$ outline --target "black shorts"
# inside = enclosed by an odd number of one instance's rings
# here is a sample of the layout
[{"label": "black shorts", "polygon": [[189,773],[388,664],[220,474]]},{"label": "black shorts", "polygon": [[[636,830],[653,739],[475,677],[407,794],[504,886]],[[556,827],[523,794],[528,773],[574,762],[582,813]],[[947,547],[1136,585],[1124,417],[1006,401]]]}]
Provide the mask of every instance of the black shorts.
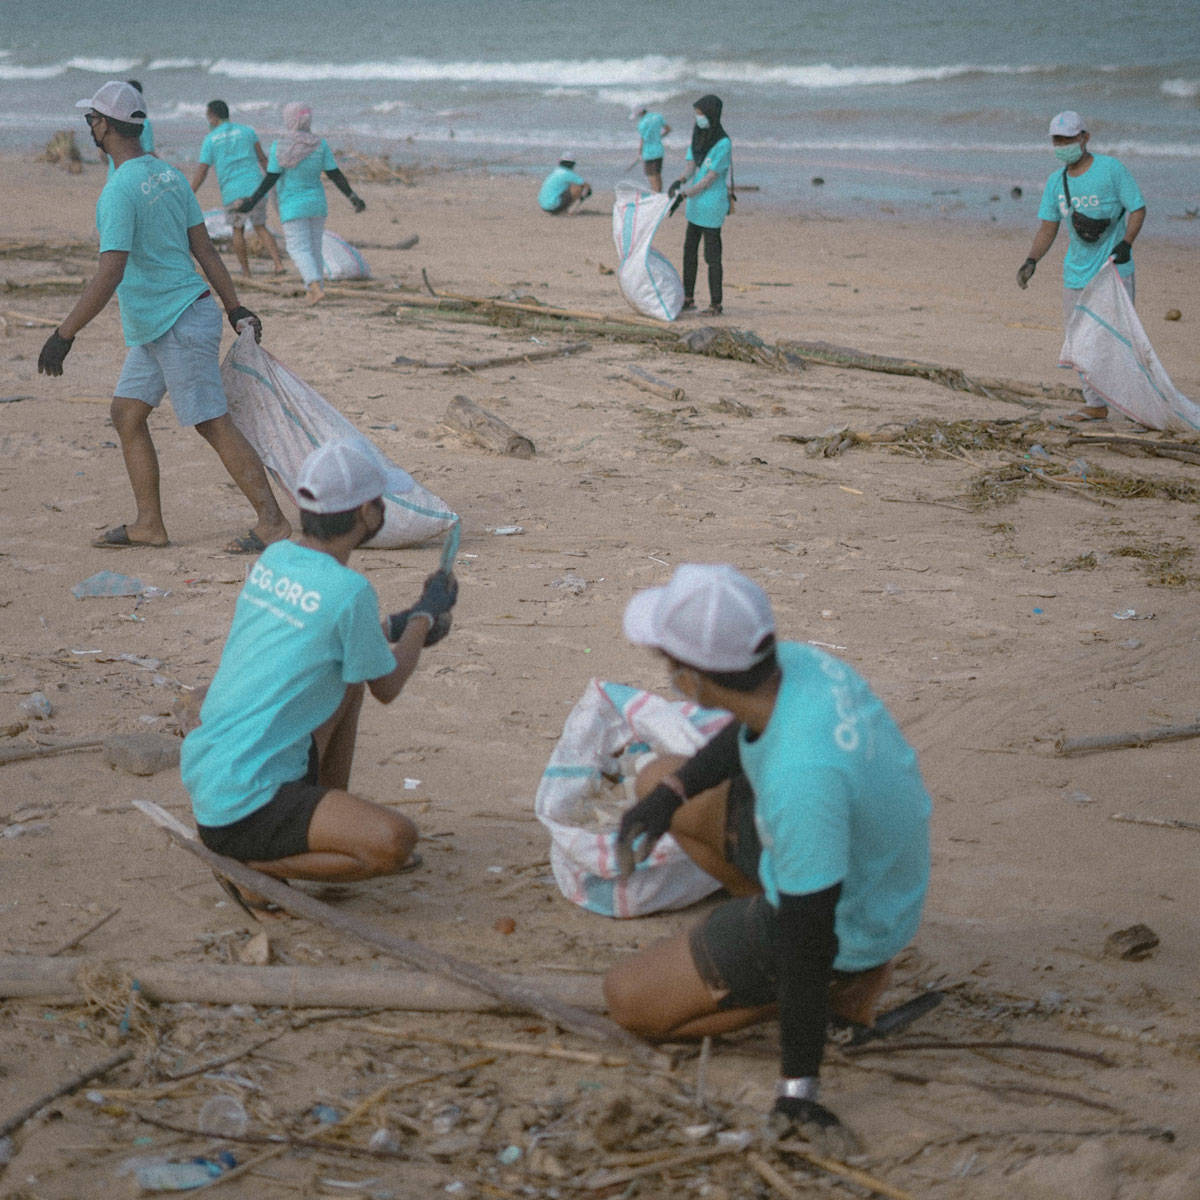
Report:
[{"label": "black shorts", "polygon": [[558,215],[564,213],[571,203],[571,198],[569,190],[565,190],[554,208],[542,210],[551,215]]},{"label": "black shorts", "polygon": [[647,176],[661,175],[663,160],[662,156],[657,158],[643,160],[644,171]]},{"label": "black shorts", "polygon": [[308,831],[315,808],[330,789],[318,784],[319,756],[315,740],[311,740],[306,772],[303,778],[280,785],[270,801],[241,819],[225,826],[197,826],[202,843],[216,853],[244,862],[267,862],[309,852]]}]

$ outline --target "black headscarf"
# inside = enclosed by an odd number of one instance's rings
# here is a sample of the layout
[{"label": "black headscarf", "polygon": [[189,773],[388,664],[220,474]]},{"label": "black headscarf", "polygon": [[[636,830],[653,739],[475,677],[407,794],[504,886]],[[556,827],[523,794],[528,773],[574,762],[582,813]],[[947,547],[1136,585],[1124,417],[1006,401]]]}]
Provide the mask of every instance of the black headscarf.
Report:
[{"label": "black headscarf", "polygon": [[722,113],[723,103],[719,97],[713,94],[707,94],[695,102],[694,108],[698,109],[709,119],[709,128],[703,129],[694,126],[691,143],[692,161],[698,169],[710,150],[723,138],[728,136],[721,124],[720,118]]}]

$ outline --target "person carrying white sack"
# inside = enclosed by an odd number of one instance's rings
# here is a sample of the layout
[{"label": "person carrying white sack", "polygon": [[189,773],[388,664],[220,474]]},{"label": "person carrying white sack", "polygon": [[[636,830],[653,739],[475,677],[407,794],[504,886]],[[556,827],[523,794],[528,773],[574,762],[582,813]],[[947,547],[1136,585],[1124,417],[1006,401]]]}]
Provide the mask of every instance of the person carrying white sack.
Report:
[{"label": "person carrying white sack", "polygon": [[321,176],[324,172],[349,201],[357,214],[365,211],[366,204],[353,190],[338,167],[332,152],[325,140],[311,132],[312,109],[302,103],[288,103],[283,109],[285,136],[273,142],[269,154],[266,173],[255,193],[234,206],[238,213],[250,213],[277,183],[280,215],[287,251],[297,268],[308,291],[308,303],[315,304],[324,299],[322,239],[328,207]]},{"label": "person carrying white sack", "polygon": [[[1130,171],[1116,157],[1094,154],[1088,149],[1089,135],[1078,112],[1067,110],[1056,115],[1050,123],[1049,132],[1055,156],[1063,166],[1047,179],[1038,213],[1041,222],[1027,257],[1017,273],[1017,284],[1025,290],[1041,258],[1051,249],[1063,217],[1068,220],[1068,245],[1063,264],[1063,318],[1066,325],[1084,288],[1111,258],[1132,301],[1135,295],[1135,271],[1131,247],[1143,227],[1147,205]],[[1109,415],[1107,401],[1083,381],[1083,405],[1060,419],[1073,423],[1103,420]]]}]

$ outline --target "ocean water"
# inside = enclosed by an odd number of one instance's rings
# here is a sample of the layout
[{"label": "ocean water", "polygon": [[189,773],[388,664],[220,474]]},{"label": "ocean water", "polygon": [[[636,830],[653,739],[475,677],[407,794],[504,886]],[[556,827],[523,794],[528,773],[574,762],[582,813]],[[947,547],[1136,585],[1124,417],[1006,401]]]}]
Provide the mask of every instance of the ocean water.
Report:
[{"label": "ocean water", "polygon": [[761,190],[742,194],[743,202],[837,213],[921,215],[1029,223],[1053,163],[1046,130],[1051,114],[1068,107],[1083,113],[1098,151],[1117,154],[1132,169],[1149,201],[1152,228],[1200,241],[1200,222],[1181,219],[1200,206],[1200,4],[1198,0],[906,1],[759,0],[748,6],[697,0],[686,6],[654,0],[470,0],[208,1],[158,0],[117,21],[106,6],[82,6],[63,20],[10,0],[0,0],[0,148],[38,147],[58,128],[76,126],[86,147],[86,131],[72,105],[110,77],[142,80],[161,153],[176,160],[193,159],[205,133],[204,103],[220,97],[269,144],[285,102],[299,98],[314,106],[316,128],[336,147],[390,153],[395,161],[540,174],[569,148],[593,185],[603,188],[629,172],[638,149],[628,107],[642,101],[662,111],[671,125],[665,174],[672,178],[686,149],[694,99],[710,90],[723,97],[739,183]]}]

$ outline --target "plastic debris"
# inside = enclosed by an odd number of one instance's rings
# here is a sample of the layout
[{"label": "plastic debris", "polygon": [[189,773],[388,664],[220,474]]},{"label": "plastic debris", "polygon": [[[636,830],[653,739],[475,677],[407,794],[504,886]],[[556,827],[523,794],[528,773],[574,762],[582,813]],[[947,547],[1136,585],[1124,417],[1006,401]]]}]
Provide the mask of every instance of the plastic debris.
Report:
[{"label": "plastic debris", "polygon": [[496,527],[490,531],[496,536],[510,536],[523,534],[525,532],[523,527],[518,525],[508,526]]},{"label": "plastic debris", "polygon": [[162,1192],[192,1190],[205,1186],[235,1166],[237,1161],[229,1151],[223,1151],[210,1157],[198,1157],[184,1161],[150,1162],[135,1168],[134,1175],[139,1186],[143,1191]]},{"label": "plastic debris", "polygon": [[322,1124],[334,1124],[339,1120],[340,1116],[338,1110],[327,1104],[320,1103],[313,1106],[310,1112],[315,1119]]},{"label": "plastic debris", "polygon": [[140,596],[146,591],[146,587],[140,579],[107,570],[103,570],[78,583],[71,588],[72,593],[77,599],[107,597]]},{"label": "plastic debris", "polygon": [[1128,609],[1113,613],[1114,619],[1121,620],[1146,620],[1155,618],[1153,613],[1139,613],[1134,609]]},{"label": "plastic debris", "polygon": [[47,719],[53,714],[53,706],[50,700],[40,691],[35,691],[18,705],[19,710],[23,713],[36,719]]},{"label": "plastic debris", "polygon": [[521,1159],[523,1153],[521,1148],[514,1144],[510,1144],[498,1153],[498,1161],[503,1165],[513,1165]]},{"label": "plastic debris", "polygon": [[209,1099],[201,1108],[198,1119],[198,1126],[205,1134],[216,1137],[238,1137],[245,1133],[248,1123],[247,1111],[236,1097],[226,1094],[220,1094]]}]

